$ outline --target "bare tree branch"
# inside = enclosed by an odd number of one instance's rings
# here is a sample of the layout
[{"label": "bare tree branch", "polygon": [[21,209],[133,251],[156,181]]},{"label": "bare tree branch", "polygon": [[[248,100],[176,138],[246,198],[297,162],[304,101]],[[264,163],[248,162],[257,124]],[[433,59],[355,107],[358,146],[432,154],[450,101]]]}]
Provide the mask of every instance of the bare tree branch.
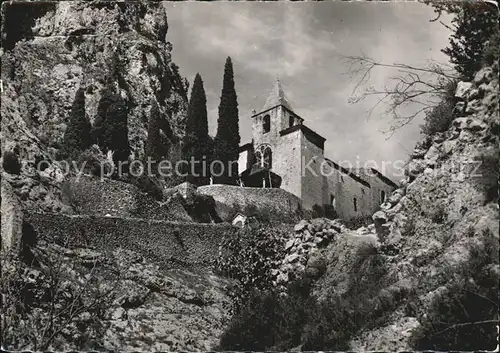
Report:
[{"label": "bare tree branch", "polygon": [[[389,139],[395,131],[407,125],[419,115],[434,107],[440,102],[442,94],[446,92],[447,84],[451,81],[455,80],[459,77],[453,70],[432,60],[426,67],[420,67],[399,63],[382,63],[366,56],[344,56],[340,59],[349,63],[349,73],[352,79],[356,79],[351,99],[349,97],[349,103],[357,103],[368,97],[374,96],[379,98],[368,112],[368,118],[372,115],[375,109],[382,103],[387,104],[386,114],[392,115],[393,121],[387,131],[381,131],[390,134]],[[395,70],[395,74],[387,79],[390,84],[381,89],[376,89],[372,86],[361,92],[361,87],[367,84],[371,77],[372,72],[377,68],[387,68]],[[414,110],[414,113],[402,113],[406,109]]]}]

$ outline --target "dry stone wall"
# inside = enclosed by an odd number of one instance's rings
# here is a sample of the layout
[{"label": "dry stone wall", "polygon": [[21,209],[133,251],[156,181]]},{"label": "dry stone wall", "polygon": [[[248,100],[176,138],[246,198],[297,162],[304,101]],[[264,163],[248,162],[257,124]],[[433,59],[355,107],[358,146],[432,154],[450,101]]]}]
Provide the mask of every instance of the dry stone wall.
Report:
[{"label": "dry stone wall", "polygon": [[321,251],[326,248],[329,244],[333,243],[340,234],[349,230],[338,220],[331,220],[323,218],[318,218],[309,221],[305,220],[300,221],[294,228],[294,232],[289,235],[288,239],[284,239],[284,244],[285,256],[280,267],[274,271],[273,275],[276,276],[276,285],[281,286],[282,290],[289,282],[295,278],[299,278],[305,275],[315,279],[321,276],[326,269],[324,259],[322,259]]},{"label": "dry stone wall", "polygon": [[122,217],[131,217],[149,219],[184,222],[192,222],[192,220],[178,200],[172,199],[171,202],[160,202],[142,192],[134,185],[118,181],[107,179],[102,179],[85,176],[80,176],[71,179],[63,184],[63,189],[66,195],[78,214],[88,215]]},{"label": "dry stone wall", "polygon": [[216,204],[216,211],[219,217],[224,221],[231,222],[237,213],[241,213],[247,216],[254,216],[263,221],[268,221],[273,224],[286,223],[294,223],[300,219],[302,215],[301,208],[301,202],[296,196],[282,189],[270,188],[256,188],[225,185],[208,185],[199,187],[197,190],[199,194],[212,196]]},{"label": "dry stone wall", "polygon": [[25,215],[24,221],[31,226],[38,240],[45,240],[71,248],[115,249],[120,248],[137,251],[150,260],[168,266],[174,266],[209,267],[216,258],[220,241],[226,236],[231,236],[237,232],[238,228],[225,224],[210,224],[182,223],[131,218],[84,216],[70,216],[59,214],[41,214],[33,213]]}]

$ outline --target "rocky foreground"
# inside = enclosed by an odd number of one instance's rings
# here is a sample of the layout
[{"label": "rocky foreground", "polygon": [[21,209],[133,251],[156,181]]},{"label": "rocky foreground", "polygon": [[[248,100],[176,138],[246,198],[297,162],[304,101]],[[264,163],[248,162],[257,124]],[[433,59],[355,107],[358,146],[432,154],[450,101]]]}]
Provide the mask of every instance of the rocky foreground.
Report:
[{"label": "rocky foreground", "polygon": [[[36,265],[28,266],[18,263],[3,262],[3,281],[14,289],[22,290],[31,301],[22,303],[31,309],[18,314],[6,315],[3,323],[9,325],[3,337],[6,349],[83,350],[93,349],[111,351],[210,351],[216,346],[229,318],[228,314],[231,303],[224,291],[229,282],[208,272],[161,269],[158,265],[147,261],[140,255],[132,251],[118,250],[111,253],[104,253],[88,248],[70,249],[42,242],[30,250],[36,257]],[[9,296],[2,308],[7,311],[11,310],[14,296]]]}]

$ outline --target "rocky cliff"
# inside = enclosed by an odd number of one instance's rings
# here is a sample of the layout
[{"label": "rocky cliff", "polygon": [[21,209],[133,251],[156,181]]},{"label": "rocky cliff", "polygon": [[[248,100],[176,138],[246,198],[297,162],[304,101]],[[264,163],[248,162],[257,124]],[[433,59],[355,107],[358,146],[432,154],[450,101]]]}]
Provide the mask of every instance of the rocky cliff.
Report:
[{"label": "rocky cliff", "polygon": [[[229,299],[224,292],[227,281],[215,276],[207,269],[187,271],[170,269],[133,251],[119,249],[106,253],[94,247],[79,248],[57,245],[51,240],[42,240],[22,212],[89,213],[124,213],[122,209],[141,207],[141,222],[151,222],[146,218],[155,218],[143,204],[127,203],[137,189],[132,185],[109,181],[92,188],[97,194],[88,194],[89,185],[77,185],[88,203],[76,205],[70,200],[76,191],[67,187],[71,180],[55,161],[63,139],[75,93],[82,87],[85,92],[85,114],[93,125],[103,88],[108,85],[125,100],[128,110],[128,136],[134,159],[143,156],[151,104],[156,103],[160,109],[162,137],[174,145],[182,137],[188,86],[171,59],[172,45],[165,40],[168,28],[166,14],[161,2],[112,2],[96,1],[38,2],[11,2],[2,3],[2,86],[1,103],[2,125],[1,133],[2,151],[2,328],[2,347],[9,349],[98,350],[157,351],[207,351],[215,347],[227,319]],[[121,188],[102,209],[91,206],[97,196],[110,188]],[[63,226],[52,223],[49,228],[71,236]],[[107,233],[98,227],[93,234],[99,237]],[[42,161],[47,161],[40,169],[35,166]],[[6,248],[13,248],[14,254],[7,253]],[[156,200],[148,201],[154,209]],[[90,228],[88,222],[79,229]],[[146,194],[137,198],[146,201]]]},{"label": "rocky cliff", "polygon": [[[64,178],[60,170],[51,164],[60,148],[76,91],[80,88],[85,89],[85,110],[89,121],[93,124],[102,90],[108,82],[125,101],[129,110],[128,121],[129,140],[134,158],[143,156],[150,107],[154,100],[158,104],[162,121],[163,138],[175,143],[183,133],[183,123],[187,102],[187,81],[180,76],[177,66],[171,60],[172,45],[166,41],[168,26],[165,10],[160,2],[116,2],[86,1],[82,2],[7,2],[2,4],[2,78],[3,88],[1,109],[2,119],[2,151],[14,151],[21,160],[21,177],[10,176],[9,180],[17,191],[24,189],[19,195],[27,206],[46,211],[69,211],[65,205],[58,202],[58,184]],[[42,160],[48,160],[50,164],[41,171],[35,169],[35,164]]]},{"label": "rocky cliff", "polygon": [[[373,216],[374,224],[355,230],[349,230],[334,221],[324,220],[303,221],[295,227],[295,231],[286,242],[283,264],[276,272],[279,282],[286,282],[290,274],[303,274],[314,279],[314,295],[320,302],[337,295],[355,299],[356,303],[352,313],[364,313],[365,322],[356,324],[359,329],[349,343],[354,351],[390,351],[415,349],[415,342],[423,323],[437,325],[434,334],[452,333],[463,324],[466,331],[474,327],[473,322],[482,320],[478,313],[486,307],[496,312],[499,303],[488,297],[490,288],[498,290],[499,265],[498,260],[499,224],[498,189],[499,169],[499,143],[498,66],[484,68],[476,74],[472,82],[458,82],[456,116],[447,131],[428,136],[416,146],[407,165],[405,179]],[[494,349],[496,344],[494,324],[490,321],[490,326],[484,328],[483,346],[469,349]],[[451,308],[456,298],[438,305],[440,299],[457,297],[462,291],[471,297],[460,297],[463,304],[462,319],[457,322]],[[436,338],[427,330],[424,338],[420,337],[420,344],[427,344]],[[445,322],[436,321],[437,308],[443,311]]]}]

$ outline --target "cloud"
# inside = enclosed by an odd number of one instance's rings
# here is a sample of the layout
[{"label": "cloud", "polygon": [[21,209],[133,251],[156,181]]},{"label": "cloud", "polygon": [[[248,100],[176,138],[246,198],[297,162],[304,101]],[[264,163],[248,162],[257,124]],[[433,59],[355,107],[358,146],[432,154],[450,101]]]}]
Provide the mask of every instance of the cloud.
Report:
[{"label": "cloud", "polygon": [[[367,120],[368,112],[375,103],[375,99],[367,99],[357,104],[350,104],[348,100],[356,83],[348,76],[349,66],[340,58],[344,55],[359,55],[364,53],[373,58],[388,63],[399,62],[423,67],[430,60],[445,61],[446,57],[439,51],[447,44],[448,31],[440,24],[428,22],[434,16],[432,8],[421,3],[327,2],[213,2],[165,2],[170,29],[167,37],[173,44],[173,59],[180,67],[180,72],[191,79],[199,71],[204,81],[207,97],[210,131],[215,133],[224,61],[228,54],[233,59],[240,116],[240,132],[243,144],[251,139],[251,111],[262,107],[277,76],[281,79],[286,93],[296,112],[305,119],[305,124],[326,137],[325,154],[334,159],[388,160],[405,159],[419,137],[420,120],[400,130],[390,140],[380,131],[388,128],[392,118],[383,106],[378,107]],[[394,69],[380,68],[372,72],[369,84],[379,88],[391,83],[389,78],[395,74]]]}]

